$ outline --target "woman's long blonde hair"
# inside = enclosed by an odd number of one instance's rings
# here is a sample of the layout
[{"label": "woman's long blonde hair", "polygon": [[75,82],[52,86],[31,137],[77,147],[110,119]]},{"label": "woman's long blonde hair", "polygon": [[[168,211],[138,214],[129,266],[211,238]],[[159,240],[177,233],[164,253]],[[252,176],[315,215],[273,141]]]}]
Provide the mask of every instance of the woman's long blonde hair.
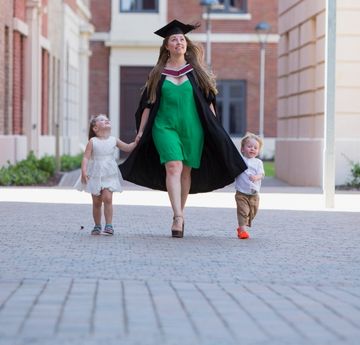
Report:
[{"label": "woman's long blonde hair", "polygon": [[[207,97],[210,93],[217,94],[216,83],[214,74],[209,70],[204,63],[204,54],[202,46],[191,41],[188,37],[184,35],[187,43],[187,49],[185,56],[186,61],[191,64],[194,69],[195,78],[200,87],[204,92]],[[167,36],[163,41],[163,43],[160,49],[159,57],[157,63],[149,74],[149,78],[145,86],[148,91],[148,101],[153,104],[156,100],[156,94],[157,86],[161,78],[161,74],[169,57],[166,47],[169,39]]]}]

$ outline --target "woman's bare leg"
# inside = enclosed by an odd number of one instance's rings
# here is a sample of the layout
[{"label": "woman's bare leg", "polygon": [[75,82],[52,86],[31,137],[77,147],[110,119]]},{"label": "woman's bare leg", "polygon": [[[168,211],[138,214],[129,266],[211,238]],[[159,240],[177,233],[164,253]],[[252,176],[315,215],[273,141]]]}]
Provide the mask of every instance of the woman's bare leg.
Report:
[{"label": "woman's bare leg", "polygon": [[184,211],[184,210],[187,198],[190,190],[191,184],[191,167],[184,165],[183,166],[181,177],[181,208],[183,213]]},{"label": "woman's bare leg", "polygon": [[182,230],[182,218],[183,214],[182,207],[182,193],[181,178],[183,167],[182,161],[170,161],[165,164],[166,172],[166,184],[167,190],[172,208],[174,215],[174,220],[173,224],[172,229],[177,230]]}]

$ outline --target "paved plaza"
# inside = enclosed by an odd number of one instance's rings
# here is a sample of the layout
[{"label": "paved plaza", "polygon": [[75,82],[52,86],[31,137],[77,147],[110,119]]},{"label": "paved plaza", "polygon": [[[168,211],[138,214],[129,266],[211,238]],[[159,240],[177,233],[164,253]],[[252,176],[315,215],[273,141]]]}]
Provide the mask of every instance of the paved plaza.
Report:
[{"label": "paved plaza", "polygon": [[265,181],[261,196],[261,207],[247,241],[236,239],[236,213],[232,186],[212,193],[190,196],[185,219],[185,239],[170,238],[171,213],[165,193],[152,191],[126,184],[124,192],[114,196],[114,218],[115,236],[89,236],[92,225],[90,196],[65,186],[52,188],[0,188],[0,215],[2,222],[0,233],[0,345],[100,345],[104,344],[155,345],[205,345],[350,344],[360,344],[360,193],[336,193],[335,209],[330,210],[323,208],[323,197],[318,189],[292,188],[269,180]]}]

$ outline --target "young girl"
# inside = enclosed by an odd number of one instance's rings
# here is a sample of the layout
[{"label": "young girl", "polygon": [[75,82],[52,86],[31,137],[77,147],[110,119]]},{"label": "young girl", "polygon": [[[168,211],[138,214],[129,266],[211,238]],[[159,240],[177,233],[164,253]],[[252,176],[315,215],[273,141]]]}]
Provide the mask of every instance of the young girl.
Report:
[{"label": "young girl", "polygon": [[246,230],[246,226],[250,226],[258,210],[259,204],[259,194],[262,178],[263,180],[265,174],[263,164],[263,162],[257,157],[263,145],[262,139],[254,134],[248,132],[241,140],[241,153],[248,167],[249,168],[235,178],[235,184],[236,191],[235,198],[237,206],[238,229],[237,230],[238,238],[243,239],[249,238],[249,234]]},{"label": "young girl", "polygon": [[105,225],[103,235],[113,235],[114,232],[112,224],[113,209],[112,204],[112,195],[114,191],[121,192],[122,190],[120,182],[121,176],[118,166],[115,159],[115,153],[116,147],[126,152],[130,152],[136,147],[136,141],[128,144],[110,135],[111,131],[111,124],[106,115],[100,114],[93,117],[90,122],[89,131],[89,139],[83,157],[81,167],[81,176],[75,186],[78,190],[82,190],[91,194],[93,203],[92,211],[95,225],[91,233],[93,235],[100,235],[102,230],[101,223],[101,218],[102,204],[104,204],[104,209]]}]

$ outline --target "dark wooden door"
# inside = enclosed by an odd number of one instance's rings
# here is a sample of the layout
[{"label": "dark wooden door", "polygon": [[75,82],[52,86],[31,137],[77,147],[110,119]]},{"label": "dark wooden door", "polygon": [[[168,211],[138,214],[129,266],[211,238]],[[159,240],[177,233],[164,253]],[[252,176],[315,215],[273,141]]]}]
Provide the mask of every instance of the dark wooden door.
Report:
[{"label": "dark wooden door", "polygon": [[[147,79],[152,67],[136,67],[124,66],[120,68],[120,139],[126,142],[130,142],[134,140],[136,133],[135,118],[135,114],[140,98],[141,90]],[[120,158],[125,158],[128,154],[125,152],[121,152]]]}]

